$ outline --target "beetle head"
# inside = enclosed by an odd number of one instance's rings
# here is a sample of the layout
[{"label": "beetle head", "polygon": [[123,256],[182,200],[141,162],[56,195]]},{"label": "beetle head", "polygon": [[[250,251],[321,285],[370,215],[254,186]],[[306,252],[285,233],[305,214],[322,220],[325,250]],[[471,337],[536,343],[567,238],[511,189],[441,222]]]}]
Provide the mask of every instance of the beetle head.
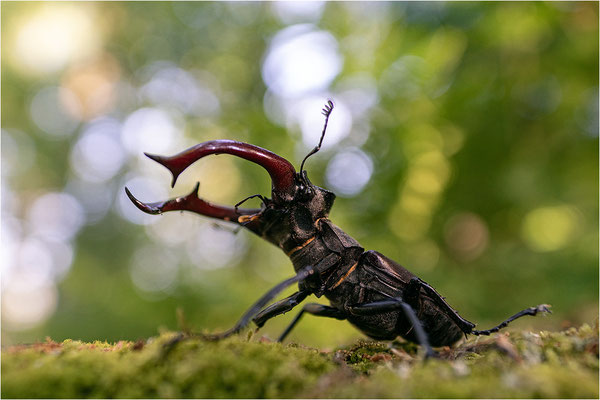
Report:
[{"label": "beetle head", "polygon": [[150,214],[160,214],[167,211],[184,210],[207,216],[237,223],[281,247],[287,247],[292,243],[314,233],[316,220],[327,216],[336,197],[333,193],[312,184],[303,169],[306,159],[319,150],[326,130],[328,118],[334,104],[330,101],[323,111],[326,118],[325,126],[319,144],[303,160],[300,173],[296,173],[293,165],[283,158],[265,149],[246,143],[229,140],[217,140],[201,143],[173,156],[168,157],[146,154],[150,158],[166,167],[172,174],[172,186],[174,186],[179,175],[194,162],[208,155],[217,154],[230,154],[250,161],[260,165],[269,173],[272,183],[272,199],[263,198],[263,206],[259,209],[243,209],[212,204],[198,197],[199,183],[188,195],[157,203],[144,203],[136,199],[126,187],[126,192],[131,201],[141,210]]},{"label": "beetle head", "polygon": [[264,229],[260,234],[266,239],[283,249],[286,253],[310,239],[315,235],[318,228],[317,221],[323,218],[327,218],[335,199],[335,194],[327,190],[312,184],[308,178],[305,171],[296,175],[296,193],[292,201],[280,202],[271,202],[267,204],[262,215],[265,222]]}]

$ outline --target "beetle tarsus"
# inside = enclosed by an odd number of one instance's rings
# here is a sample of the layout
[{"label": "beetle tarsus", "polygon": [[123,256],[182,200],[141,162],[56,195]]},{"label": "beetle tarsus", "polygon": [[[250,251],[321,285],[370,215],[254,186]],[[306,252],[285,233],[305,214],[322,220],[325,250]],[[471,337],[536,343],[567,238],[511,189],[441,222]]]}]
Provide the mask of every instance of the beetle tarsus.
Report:
[{"label": "beetle tarsus", "polygon": [[434,350],[431,348],[427,348],[425,351],[424,357],[424,361],[427,361],[431,359],[438,359],[440,358],[439,353],[438,353]]},{"label": "beetle tarsus", "polygon": [[501,329],[505,328],[509,323],[517,319],[527,315],[534,316],[540,313],[551,313],[551,306],[547,304],[542,304],[534,307],[530,307],[519,312],[515,314],[506,320],[502,322],[495,327],[485,330],[473,330],[469,333],[473,335],[489,335],[493,333],[497,332]]},{"label": "beetle tarsus", "polygon": [[282,291],[291,285],[298,282],[302,282],[315,273],[315,272],[312,266],[307,266],[302,269],[293,277],[287,279],[275,286],[264,295],[252,306],[247,310],[234,327],[222,333],[203,335],[201,336],[209,340],[220,340],[226,338],[239,332],[247,326],[256,315],[260,313],[262,309]]}]

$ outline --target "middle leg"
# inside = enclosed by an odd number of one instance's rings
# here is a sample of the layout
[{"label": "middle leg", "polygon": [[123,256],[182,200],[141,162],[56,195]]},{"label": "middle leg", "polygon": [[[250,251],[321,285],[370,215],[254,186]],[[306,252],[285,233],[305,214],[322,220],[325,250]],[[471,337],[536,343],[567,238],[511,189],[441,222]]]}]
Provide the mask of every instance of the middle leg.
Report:
[{"label": "middle leg", "polygon": [[403,310],[402,311],[411,322],[419,343],[425,350],[425,358],[435,357],[437,355],[431,347],[426,333],[420,320],[411,306],[400,298],[391,298],[393,299],[379,301],[357,305],[349,309],[352,314],[359,315],[370,316],[386,312]]},{"label": "middle leg", "polygon": [[316,316],[320,316],[334,318],[340,320],[346,319],[346,314],[336,308],[316,303],[309,303],[304,305],[302,309],[296,316],[281,335],[278,339],[278,342],[282,342],[296,325],[299,321],[305,312]]}]

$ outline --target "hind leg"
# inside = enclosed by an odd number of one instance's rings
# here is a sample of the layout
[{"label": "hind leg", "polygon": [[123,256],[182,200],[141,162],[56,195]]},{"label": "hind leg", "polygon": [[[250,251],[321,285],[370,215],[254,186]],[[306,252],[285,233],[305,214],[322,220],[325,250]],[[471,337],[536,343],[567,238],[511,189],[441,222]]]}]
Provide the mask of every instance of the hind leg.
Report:
[{"label": "hind leg", "polygon": [[478,335],[489,335],[496,332],[505,327],[511,322],[519,318],[527,315],[534,316],[540,313],[551,313],[550,306],[546,304],[542,304],[535,307],[530,307],[515,314],[495,327],[485,330],[472,330],[469,334]]}]

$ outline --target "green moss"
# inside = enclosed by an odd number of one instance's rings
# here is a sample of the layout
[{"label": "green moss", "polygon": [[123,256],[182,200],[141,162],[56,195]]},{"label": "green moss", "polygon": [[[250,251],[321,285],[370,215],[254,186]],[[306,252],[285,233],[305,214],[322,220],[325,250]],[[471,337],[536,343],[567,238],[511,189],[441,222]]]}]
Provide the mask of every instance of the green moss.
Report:
[{"label": "green moss", "polygon": [[174,336],[170,332],[144,342],[88,343],[68,340],[61,343],[49,341],[39,344],[6,348],[2,353],[2,398],[71,398],[76,397],[123,398],[273,398],[304,397],[393,398],[518,398],[598,398],[598,324],[559,332],[497,334],[489,338],[474,338],[454,348],[440,349],[440,358],[423,362],[419,348],[411,344],[360,341],[351,346],[328,353],[295,345],[286,345],[237,337],[218,342],[209,342],[196,338],[186,340],[166,351],[165,344]]},{"label": "green moss", "polygon": [[454,349],[445,349],[440,352],[440,358],[424,362],[406,357],[396,362],[397,356],[390,362],[375,366],[370,370],[368,379],[358,379],[347,385],[332,387],[322,397],[363,398],[367,397],[374,398],[598,398],[598,325],[593,328],[585,324],[579,329],[572,329],[558,333],[554,332],[498,334],[490,338],[472,339]]},{"label": "green moss", "polygon": [[319,376],[335,368],[328,357],[312,349],[304,349],[272,343],[247,342],[238,338],[234,338],[219,342],[206,342],[199,339],[192,339],[181,342],[169,352],[165,352],[164,345],[172,335],[164,334],[142,347],[131,342],[120,342],[115,345],[100,343],[87,344],[75,341],[66,341],[60,344],[50,342],[25,348],[12,348],[5,351],[2,358],[2,397],[124,397],[128,398],[151,397],[289,397],[315,383]]}]

